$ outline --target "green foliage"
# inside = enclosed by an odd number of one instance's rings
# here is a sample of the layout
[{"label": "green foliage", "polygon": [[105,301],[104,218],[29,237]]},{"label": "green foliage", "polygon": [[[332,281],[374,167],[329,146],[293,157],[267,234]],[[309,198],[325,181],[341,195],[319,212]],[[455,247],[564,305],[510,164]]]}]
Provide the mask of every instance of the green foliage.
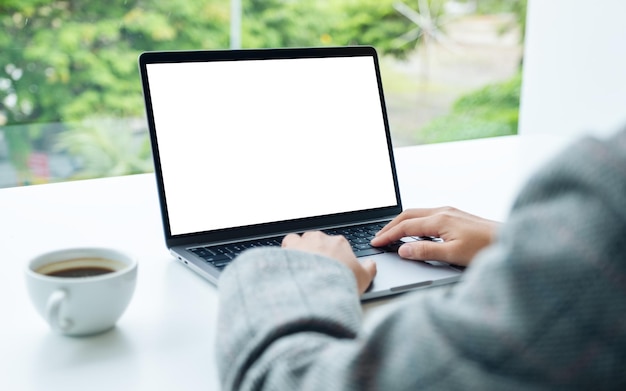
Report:
[{"label": "green foliage", "polygon": [[519,26],[521,33],[519,38],[523,41],[525,35],[526,23],[527,0],[480,0],[478,3],[477,11],[484,14],[505,13],[511,13],[515,15],[515,24],[513,25],[505,26],[505,30]]},{"label": "green foliage", "polygon": [[115,119],[99,118],[93,118],[74,124],[67,124],[72,129],[59,134],[56,145],[57,149],[66,150],[80,159],[81,170],[74,175],[74,179],[79,179],[109,176],[115,176],[148,172],[152,170],[151,155],[149,141],[145,135],[132,129],[132,121]]},{"label": "green foliage", "polygon": [[[477,6],[477,10],[479,13],[488,14],[498,13],[513,12],[521,1],[525,2],[527,0],[476,0]],[[475,1],[471,0],[469,1]]]},{"label": "green foliage", "polygon": [[405,45],[396,42],[398,38],[415,26],[408,19],[396,11],[393,7],[394,0],[353,0],[345,2],[339,10],[343,16],[342,23],[335,26],[333,33],[333,40],[341,45],[373,45],[381,52],[404,58],[416,46],[417,40]]},{"label": "green foliage", "polygon": [[321,46],[329,43],[327,35],[335,19],[335,15],[330,12],[328,1],[302,0],[296,1],[274,0],[243,0],[242,5],[243,12],[242,25],[242,46],[250,48],[289,47],[312,46]]},{"label": "green foliage", "polygon": [[[0,112],[6,117],[8,125],[35,122],[74,122],[93,115],[123,117],[141,116],[143,112],[141,90],[136,67],[137,55],[146,50],[219,48],[228,47],[230,12],[229,3],[218,0],[173,1],[149,0],[111,0],[105,3],[73,0],[4,0],[0,5],[0,51],[3,55],[0,71]],[[416,26],[393,8],[394,0],[346,0],[340,1],[290,0],[243,0],[243,46],[248,47],[277,47],[364,44],[376,46],[383,53],[404,56],[419,44],[419,40],[398,43],[398,38]],[[418,9],[418,0],[405,2],[414,9]]]},{"label": "green foliage", "polygon": [[[395,8],[394,4],[401,3],[396,0],[345,0],[337,10],[342,16],[341,23],[337,24],[333,32],[334,40],[341,45],[373,45],[382,53],[399,58],[405,58],[416,49],[431,32],[423,30],[423,25],[418,26]],[[441,21],[443,0],[427,0],[428,9],[420,9],[420,0],[407,0],[402,2],[412,10],[421,14],[423,18],[427,19],[430,28],[442,29]],[[413,37],[405,39],[407,33],[414,33]]]},{"label": "green foliage", "polygon": [[[144,110],[137,68],[137,57],[142,51],[168,49],[224,48],[228,43],[229,6],[220,0],[206,0],[166,2],[158,0],[110,0],[106,2],[84,2],[77,0],[5,0],[0,3],[0,52],[2,56],[0,67],[0,125],[39,123],[55,123],[68,124],[92,117],[114,117],[119,118],[142,117]],[[26,171],[25,165],[36,135],[24,127],[7,127],[4,132],[10,146],[10,157],[13,164],[21,173]]]},{"label": "green foliage", "polygon": [[526,29],[526,24],[527,4],[528,0],[515,0],[512,11],[515,13],[516,22],[520,28],[521,33],[520,38],[521,42],[525,41],[524,40]]},{"label": "green foliage", "polygon": [[[323,1],[307,0],[292,1],[282,0],[243,0],[244,11],[242,41],[244,47],[275,47],[369,45],[374,46],[382,53],[404,58],[420,44],[420,38],[405,41],[398,39],[417,26],[394,8],[395,0],[345,0],[339,1],[327,0]],[[441,5],[443,0],[428,0],[427,3],[431,6],[433,22],[437,22],[441,14]],[[418,0],[411,0],[403,2],[415,10],[419,11]]]},{"label": "green foliage", "polygon": [[94,115],[111,115],[119,117],[138,116],[143,113],[141,92],[136,63],[138,54],[145,50],[223,47],[228,43],[228,9],[218,0],[209,1],[165,2],[157,0],[110,0],[106,2],[54,1],[32,0],[16,2],[3,2],[0,23],[3,28],[0,32],[0,50],[5,54],[0,75],[9,86],[0,90],[0,98],[9,95],[17,96],[17,103],[0,107],[5,112],[9,123],[42,122],[70,122]]},{"label": "green foliage", "polygon": [[519,106],[521,83],[521,72],[507,81],[490,85],[463,96],[455,102],[450,113],[445,116],[436,119],[422,129],[419,133],[417,142],[422,143],[434,143],[479,138],[517,134],[519,114]]},{"label": "green foliage", "polygon": [[[46,140],[47,124],[61,124],[71,135],[63,136],[60,143],[67,151],[79,155],[88,170],[97,175],[118,175],[123,169],[132,172],[145,165],[114,154],[105,136],[124,142],[123,128],[115,127],[105,134],[93,126],[82,126],[78,129],[69,125],[96,118],[142,118],[144,111],[136,59],[141,52],[153,50],[210,49],[229,47],[230,3],[222,0],[110,0],[103,2],[72,0],[0,0],[0,128],[9,144],[12,163],[22,173],[27,172],[27,161],[32,148],[40,148]],[[342,45],[373,45],[383,54],[404,58],[418,48],[429,33],[394,8],[395,0],[242,0],[244,13],[242,23],[242,46],[247,47],[272,47]],[[427,0],[428,12],[419,9],[420,0],[403,0],[406,6],[429,17],[431,26],[440,28],[442,0]],[[479,4],[493,8],[511,5],[513,11],[523,4],[525,11],[526,0],[481,0]],[[108,160],[111,165],[110,172],[104,173],[101,163]],[[108,158],[98,157],[97,149],[110,152]],[[53,125],[55,135],[64,132],[57,126]],[[122,155],[139,151],[124,150]]]}]

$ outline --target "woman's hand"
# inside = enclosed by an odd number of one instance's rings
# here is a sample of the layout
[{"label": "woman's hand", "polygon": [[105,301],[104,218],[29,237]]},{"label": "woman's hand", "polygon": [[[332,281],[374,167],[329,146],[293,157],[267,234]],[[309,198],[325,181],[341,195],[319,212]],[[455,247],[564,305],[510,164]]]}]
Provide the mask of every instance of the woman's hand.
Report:
[{"label": "woman's hand", "polygon": [[441,238],[443,242],[430,241],[426,240],[406,243],[399,248],[398,252],[401,257],[414,260],[437,260],[459,265],[467,266],[478,252],[492,242],[500,223],[473,215],[451,207],[443,207],[431,209],[410,209],[403,212],[377,233],[370,243],[374,246],[384,246],[407,236],[428,236]]},{"label": "woman's hand", "polygon": [[307,232],[302,235],[290,234],[284,237],[282,243],[282,247],[318,254],[337,260],[350,268],[356,277],[359,294],[363,294],[371,283],[376,273],[376,264],[370,260],[366,260],[361,264],[355,256],[349,243],[343,236],[337,235],[330,236],[318,231],[313,232]]}]

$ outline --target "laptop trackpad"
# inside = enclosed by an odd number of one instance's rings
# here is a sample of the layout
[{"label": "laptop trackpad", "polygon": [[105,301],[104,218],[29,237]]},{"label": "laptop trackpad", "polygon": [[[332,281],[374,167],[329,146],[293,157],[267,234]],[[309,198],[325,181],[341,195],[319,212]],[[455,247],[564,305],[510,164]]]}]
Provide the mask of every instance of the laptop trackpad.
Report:
[{"label": "laptop trackpad", "polygon": [[368,290],[365,296],[375,295],[376,292],[389,291],[398,293],[410,290],[422,288],[432,285],[437,285],[452,282],[459,278],[462,273],[442,263],[430,263],[418,261],[406,260],[402,259],[395,253],[384,253],[373,256],[362,258],[362,260],[371,259],[375,261],[377,266],[377,274],[372,284]]}]

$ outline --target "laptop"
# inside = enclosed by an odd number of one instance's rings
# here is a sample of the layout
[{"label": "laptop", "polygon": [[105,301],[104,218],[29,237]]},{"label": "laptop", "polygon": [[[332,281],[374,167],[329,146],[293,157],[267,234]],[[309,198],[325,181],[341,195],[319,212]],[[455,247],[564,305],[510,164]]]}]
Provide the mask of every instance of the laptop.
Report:
[{"label": "laptop", "polygon": [[[286,233],[322,230],[330,234],[356,235],[353,249],[361,261],[371,257],[377,264],[378,273],[362,300],[366,300],[457,281],[462,272],[453,266],[436,262],[403,261],[396,253],[397,245],[381,249],[369,247],[369,238],[402,210],[401,200],[377,55],[374,47],[353,47],[261,49],[147,52],[140,55],[139,61],[166,245],[175,258],[214,284],[235,255],[248,248],[279,244]],[[402,241],[433,239],[408,237]]]}]

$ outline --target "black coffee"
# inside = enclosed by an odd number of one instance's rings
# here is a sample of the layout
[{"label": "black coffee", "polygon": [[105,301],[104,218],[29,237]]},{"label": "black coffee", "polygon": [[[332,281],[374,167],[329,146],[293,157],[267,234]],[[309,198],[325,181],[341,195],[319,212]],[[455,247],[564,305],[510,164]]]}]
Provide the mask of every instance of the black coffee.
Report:
[{"label": "black coffee", "polygon": [[115,270],[109,268],[103,267],[98,267],[87,266],[83,267],[77,267],[58,270],[45,274],[49,276],[75,278],[96,276],[100,275],[114,272]]}]

